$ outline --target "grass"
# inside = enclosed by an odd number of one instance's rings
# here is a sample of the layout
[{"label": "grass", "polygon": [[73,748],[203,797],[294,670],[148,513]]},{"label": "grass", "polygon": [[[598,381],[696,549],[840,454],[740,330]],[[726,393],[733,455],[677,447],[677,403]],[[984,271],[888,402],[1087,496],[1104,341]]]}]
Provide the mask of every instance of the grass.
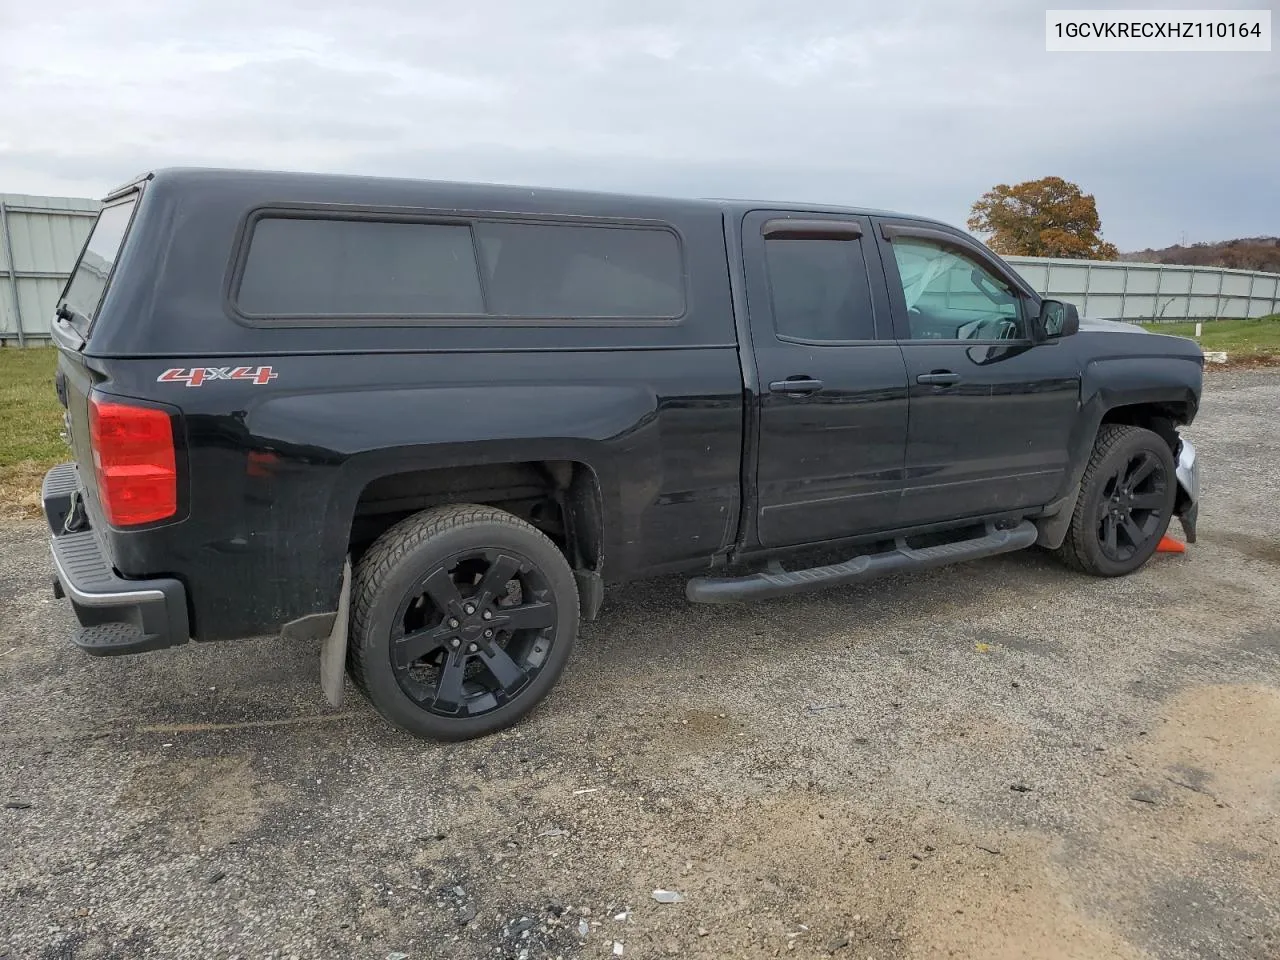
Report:
[{"label": "grass", "polygon": [[58,350],[50,348],[0,348],[0,518],[40,516],[39,488],[44,473],[53,465],[70,459],[70,451],[59,435],[63,427],[62,410],[54,390],[54,373]]},{"label": "grass", "polygon": [[[1231,363],[1239,361],[1280,361],[1280,314],[1247,320],[1219,320],[1205,321],[1199,342],[1205,351],[1226,351]],[[1195,322],[1185,323],[1153,323],[1143,325],[1152,331],[1191,338],[1195,337]]]}]

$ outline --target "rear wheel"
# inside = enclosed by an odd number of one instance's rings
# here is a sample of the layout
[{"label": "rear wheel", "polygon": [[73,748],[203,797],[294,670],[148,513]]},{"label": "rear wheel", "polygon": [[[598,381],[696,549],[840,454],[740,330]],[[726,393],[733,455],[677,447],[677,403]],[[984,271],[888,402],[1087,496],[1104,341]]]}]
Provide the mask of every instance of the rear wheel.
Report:
[{"label": "rear wheel", "polygon": [[1140,427],[1110,424],[1101,427],[1081,484],[1081,489],[1067,536],[1058,554],[1071,567],[1096,576],[1121,576],[1137,570],[1151,557],[1170,523],[1176,495],[1175,465],[1168,445],[1158,434]]},{"label": "rear wheel", "polygon": [[553,686],[570,654],[578,628],[579,607],[575,579],[561,551],[533,526],[504,511],[486,506],[456,505],[427,510],[404,520],[384,533],[361,559],[354,576],[352,625],[348,666],[353,680],[386,719],[416,736],[444,740],[467,740],[510,726],[530,711]]}]

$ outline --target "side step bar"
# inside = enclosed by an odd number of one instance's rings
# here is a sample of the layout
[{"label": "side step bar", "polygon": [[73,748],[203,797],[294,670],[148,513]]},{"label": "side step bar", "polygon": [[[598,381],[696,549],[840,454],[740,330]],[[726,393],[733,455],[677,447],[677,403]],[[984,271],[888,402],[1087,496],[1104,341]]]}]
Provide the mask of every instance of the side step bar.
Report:
[{"label": "side step bar", "polygon": [[925,569],[1022,549],[1034,545],[1038,530],[1030,520],[1024,520],[1011,529],[998,529],[989,522],[982,537],[916,549],[908,546],[904,538],[897,538],[894,550],[859,556],[841,563],[791,571],[776,570],[737,577],[702,577],[691,580],[686,587],[686,596],[689,601],[704,603],[724,603],[780,596],[866,580],[898,571]]}]

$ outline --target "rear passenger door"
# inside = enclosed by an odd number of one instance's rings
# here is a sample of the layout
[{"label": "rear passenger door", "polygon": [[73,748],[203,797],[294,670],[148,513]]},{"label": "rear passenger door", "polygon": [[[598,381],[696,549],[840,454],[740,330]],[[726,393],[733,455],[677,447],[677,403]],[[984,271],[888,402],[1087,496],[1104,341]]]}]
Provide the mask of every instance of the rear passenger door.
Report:
[{"label": "rear passenger door", "polygon": [[901,351],[893,340],[888,298],[869,221],[861,217],[754,210],[742,221],[749,315],[758,382],[757,528],[760,545],[771,547],[817,542],[890,528],[896,525],[903,478],[908,406],[906,371]]}]

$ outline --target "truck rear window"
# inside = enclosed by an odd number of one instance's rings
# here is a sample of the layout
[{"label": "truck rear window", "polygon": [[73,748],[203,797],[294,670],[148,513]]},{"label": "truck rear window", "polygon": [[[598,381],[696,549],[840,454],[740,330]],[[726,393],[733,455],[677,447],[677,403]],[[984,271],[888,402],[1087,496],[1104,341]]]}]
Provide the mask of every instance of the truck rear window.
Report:
[{"label": "truck rear window", "polygon": [[470,316],[529,318],[676,318],[684,312],[684,273],[680,244],[674,232],[659,228],[492,221],[444,224],[328,218],[267,216],[256,221],[236,296],[237,307],[247,316],[261,319],[338,318],[358,319]]},{"label": "truck rear window", "polygon": [[137,194],[123,201],[107,206],[101,211],[67,287],[64,302],[86,325],[91,322],[103,296],[109,276],[122,247],[137,201]]}]

